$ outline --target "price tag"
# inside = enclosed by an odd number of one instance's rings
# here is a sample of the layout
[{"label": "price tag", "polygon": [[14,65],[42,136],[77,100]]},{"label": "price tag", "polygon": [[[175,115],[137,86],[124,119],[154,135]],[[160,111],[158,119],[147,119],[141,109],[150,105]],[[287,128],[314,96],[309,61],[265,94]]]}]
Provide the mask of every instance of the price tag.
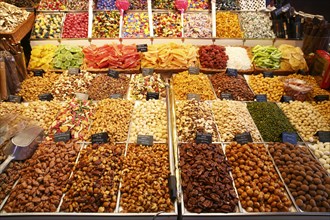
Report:
[{"label": "price tag", "polygon": [[111,68],[108,73],[108,77],[109,76],[113,78],[118,79],[119,77],[119,72],[115,70],[111,70]]},{"label": "price tag", "polygon": [[224,100],[233,100],[233,98],[232,94],[228,93],[221,93],[221,99]]},{"label": "price tag", "polygon": [[189,67],[188,69],[188,73],[191,74],[195,75],[198,74],[199,74],[200,70],[198,67]]},{"label": "price tag", "polygon": [[123,94],[116,93],[118,94],[114,94],[110,95],[110,98],[115,99],[122,99],[123,98]]},{"label": "price tag", "polygon": [[318,95],[314,97],[314,99],[316,102],[320,102],[329,100],[329,95]]},{"label": "price tag", "polygon": [[245,132],[240,134],[235,135],[235,138],[234,138],[237,143],[241,144],[245,144],[251,142],[253,142],[251,135],[249,132]]},{"label": "price tag", "polygon": [[255,96],[256,101],[259,102],[267,102],[267,95],[265,94],[259,94]]},{"label": "price tag", "polygon": [[297,134],[294,132],[282,132],[281,136],[282,140],[283,143],[287,142],[288,143],[295,144],[293,145],[297,144]]},{"label": "price tag", "polygon": [[319,141],[322,142],[330,142],[330,131],[318,131],[316,135],[319,137]]},{"label": "price tag", "polygon": [[188,94],[187,95],[187,99],[190,100],[195,99],[196,101],[200,101],[200,97],[201,98],[199,94],[196,94],[190,93]]},{"label": "price tag", "polygon": [[263,72],[263,77],[265,78],[270,77],[268,78],[273,78],[274,77],[273,72]]},{"label": "price tag", "polygon": [[237,69],[227,68],[226,71],[227,76],[232,76],[237,77],[238,73]]},{"label": "price tag", "polygon": [[137,47],[137,51],[140,52],[147,52],[148,50],[148,45],[146,44],[140,44],[135,47]]},{"label": "price tag", "polygon": [[17,103],[21,103],[22,101],[22,96],[13,95],[9,95],[8,101],[10,102]]},{"label": "price tag", "polygon": [[44,101],[49,101],[53,100],[54,97],[53,96],[51,93],[44,93],[46,94],[42,94],[38,96],[39,100]]},{"label": "price tag", "polygon": [[137,144],[139,145],[148,146],[152,146],[153,144],[153,136],[151,135],[138,135],[137,138]]},{"label": "price tag", "polygon": [[75,75],[79,74],[80,73],[80,69],[78,68],[68,68],[68,74]]},{"label": "price tag", "polygon": [[34,75],[34,76],[38,76],[43,77],[43,74],[46,72],[42,69],[34,69],[36,70],[32,70],[32,71]]},{"label": "price tag", "polygon": [[288,102],[293,101],[293,98],[290,96],[282,95],[284,96],[282,96],[280,101],[283,102]]},{"label": "price tag", "polygon": [[146,100],[149,101],[147,100],[154,99],[158,100],[159,98],[159,93],[153,92],[147,92]]},{"label": "price tag", "polygon": [[196,137],[196,143],[198,144],[202,143],[211,144],[212,142],[212,134],[208,133],[201,133],[197,132]]},{"label": "price tag", "polygon": [[144,77],[147,76],[152,75],[154,72],[154,68],[142,68],[142,74]]},{"label": "price tag", "polygon": [[60,141],[66,142],[70,140],[71,138],[71,133],[70,131],[66,131],[68,132],[58,133],[54,134],[54,141],[57,142],[62,142]]},{"label": "price tag", "polygon": [[92,135],[91,138],[92,140],[92,144],[95,144],[108,143],[109,141],[108,133],[107,132],[103,132],[101,133],[97,133]]},{"label": "price tag", "polygon": [[88,100],[89,95],[85,93],[75,93],[77,99],[79,100],[83,100],[84,101]]}]

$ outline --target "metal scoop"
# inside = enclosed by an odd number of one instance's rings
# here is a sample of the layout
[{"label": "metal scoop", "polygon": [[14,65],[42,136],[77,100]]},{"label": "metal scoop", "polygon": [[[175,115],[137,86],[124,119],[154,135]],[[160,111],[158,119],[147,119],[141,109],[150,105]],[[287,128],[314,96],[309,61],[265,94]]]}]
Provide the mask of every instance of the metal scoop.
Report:
[{"label": "metal scoop", "polygon": [[8,164],[13,160],[23,160],[27,159],[32,156],[38,145],[42,140],[43,138],[43,130],[41,127],[37,126],[32,126],[25,129],[12,138],[10,142],[5,146],[4,150],[3,150],[6,155],[8,155],[7,159],[0,165],[0,174],[4,171]]}]

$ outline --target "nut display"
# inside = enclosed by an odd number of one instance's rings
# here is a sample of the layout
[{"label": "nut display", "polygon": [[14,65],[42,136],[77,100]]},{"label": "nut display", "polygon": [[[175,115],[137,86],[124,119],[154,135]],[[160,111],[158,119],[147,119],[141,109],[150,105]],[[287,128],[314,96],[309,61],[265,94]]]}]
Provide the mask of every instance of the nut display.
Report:
[{"label": "nut display", "polygon": [[216,45],[208,45],[206,46],[201,46],[198,51],[200,63],[202,68],[219,69],[225,69],[227,65],[228,57],[225,52],[226,48],[222,46]]},{"label": "nut display", "polygon": [[234,100],[241,101],[253,101],[254,97],[254,93],[252,92],[243,76],[239,75],[236,76],[238,77],[229,76],[224,72],[220,72],[222,73],[217,73],[210,76],[209,78],[212,84],[216,94],[218,98],[221,98],[221,93],[227,93],[231,94]]},{"label": "nut display", "polygon": [[226,159],[221,149],[221,145],[209,144],[203,144],[187,143],[179,145],[180,157],[181,179],[183,191],[183,196],[185,207],[189,212],[201,213],[210,212],[214,213],[217,212],[225,212],[223,213],[233,212],[237,209],[238,203],[238,199],[233,186],[233,181],[229,174],[230,170],[231,170]]},{"label": "nut display", "polygon": [[154,36],[157,37],[182,37],[182,31],[180,15],[175,13],[170,12],[168,13],[153,13],[153,18]]},{"label": "nut display", "polygon": [[322,115],[322,116],[325,120],[326,123],[330,124],[330,101],[323,101],[321,102],[312,102],[312,103],[314,110],[315,110]]},{"label": "nut display", "polygon": [[93,21],[92,34],[93,38],[115,38],[119,36],[119,23],[120,15],[118,11],[100,11],[102,12],[97,12],[94,14]]},{"label": "nut display", "polygon": [[95,114],[90,118],[94,120],[93,121],[89,132],[89,136],[96,133],[108,132],[110,141],[111,143],[116,142],[123,142],[127,140],[129,125],[131,118],[134,105],[133,102],[127,100],[113,99],[105,99],[97,103],[95,110]]},{"label": "nut display", "polygon": [[45,141],[40,144],[38,148],[31,158],[26,160],[27,166],[21,170],[20,175],[21,177],[18,183],[12,191],[3,209],[6,212],[55,212],[60,202],[62,196],[64,192],[61,190],[66,186],[75,162],[77,156],[80,149],[80,145],[70,141],[65,144],[64,142],[59,142],[55,143],[50,141]]},{"label": "nut display", "polygon": [[286,116],[281,110],[275,103],[265,102],[251,102],[247,103],[247,107],[264,141],[268,142],[281,141],[280,137],[282,132],[296,132],[294,128],[290,123]]},{"label": "nut display", "polygon": [[87,38],[88,34],[88,13],[86,12],[82,13],[70,13],[66,14],[63,26],[62,38]]},{"label": "nut display", "polygon": [[226,53],[228,57],[227,64],[227,68],[230,68],[240,70],[249,70],[252,68],[252,64],[248,53],[246,48],[240,47],[236,47],[226,46],[225,49],[225,53]]},{"label": "nut display", "polygon": [[134,13],[129,13],[125,14],[123,24],[123,37],[132,38],[136,37],[139,38],[139,37],[144,38],[149,37],[150,35],[149,20],[148,13],[144,12],[132,12]]},{"label": "nut display", "polygon": [[281,98],[284,93],[284,84],[280,77],[279,76],[275,76],[272,78],[268,77],[264,78],[262,74],[257,74],[259,75],[250,75],[248,79],[248,82],[250,86],[255,94],[266,94],[267,96],[267,100],[275,102],[279,102]]},{"label": "nut display", "polygon": [[261,142],[261,136],[248,111],[246,105],[246,103],[230,101],[221,101],[217,100],[212,102],[212,111],[219,130],[220,136],[222,141],[227,142],[234,141],[235,135],[247,132],[249,132],[254,142]]},{"label": "nut display", "polygon": [[194,75],[196,74],[189,74],[188,71],[184,71],[173,76],[173,88],[176,100],[187,100],[187,95],[191,93],[200,95],[201,100],[212,100],[216,98],[212,89],[211,84],[207,76],[201,73]]},{"label": "nut display", "polygon": [[18,103],[4,102],[0,102],[0,117],[4,116],[8,114],[14,114],[21,115],[24,110],[24,106]]},{"label": "nut display", "polygon": [[325,143],[320,142],[310,146],[310,148],[314,151],[314,155],[318,158],[320,162],[327,171],[329,174],[330,172],[330,144],[329,142]]},{"label": "nut display", "polygon": [[156,213],[161,211],[166,212],[174,211],[174,207],[169,196],[168,180],[169,172],[169,161],[168,146],[165,144],[155,144],[151,147],[142,146],[131,144],[128,146],[127,155],[124,160],[122,185],[120,189],[121,193],[120,206],[121,212],[128,213]]},{"label": "nut display", "polygon": [[130,82],[130,92],[129,97],[130,99],[139,100],[145,100],[148,92],[154,92],[159,93],[159,97],[161,98],[165,98],[166,96],[165,83],[162,79],[160,75],[160,74],[153,73],[152,75],[145,76],[141,75],[143,74],[133,75]]},{"label": "nut display", "polygon": [[38,45],[33,47],[31,53],[31,55],[29,63],[29,69],[42,69],[46,71],[53,68],[52,62],[56,48],[57,48],[57,46],[49,44],[44,44],[46,45]]},{"label": "nut display", "polygon": [[34,76],[30,75],[30,77],[25,79],[22,83],[21,85],[21,89],[18,94],[18,95],[23,97],[24,101],[35,101],[39,99],[38,96],[41,94],[48,93],[51,89],[53,85],[58,79],[61,75],[51,72],[47,72],[42,76],[44,77]]},{"label": "nut display", "polygon": [[239,22],[238,15],[237,13],[229,12],[217,12],[216,15],[216,35],[217,37],[226,38],[243,38],[244,35],[241,29]]},{"label": "nut display", "polygon": [[287,143],[275,143],[270,145],[269,146],[269,150],[274,159],[275,162],[296,203],[301,210],[309,212],[330,212],[330,177],[321,165],[315,160],[306,147],[302,146],[297,146]]},{"label": "nut display", "polygon": [[68,212],[104,212],[109,213],[114,211],[116,207],[117,195],[118,191],[122,165],[123,163],[123,156],[125,145],[103,144],[101,145],[95,144],[93,145],[89,145],[81,151],[79,161],[74,170],[73,175],[70,179],[67,185],[67,191],[61,207],[61,211]]},{"label": "nut display", "polygon": [[201,13],[187,13],[189,14],[185,14],[184,36],[190,38],[210,38],[212,35],[211,21],[211,17],[209,14]]},{"label": "nut display", "polygon": [[276,171],[272,160],[263,144],[258,144],[252,143],[241,145],[236,143],[232,143],[226,146],[226,153],[229,163],[233,170],[232,171],[234,180],[239,196],[239,198],[243,208],[248,212],[287,212],[291,209],[292,204],[285,190],[284,185]]},{"label": "nut display", "polygon": [[120,94],[124,96],[126,96],[129,84],[129,76],[120,74],[118,79],[109,76],[104,74],[100,75],[97,75],[91,82],[89,87],[88,88],[88,92],[89,98],[96,100],[100,100],[104,99],[109,98],[110,95],[115,94]]},{"label": "nut display", "polygon": [[244,32],[244,37],[250,39],[260,39],[275,38],[275,35],[272,29],[272,21],[269,14],[262,12],[257,12],[252,11],[248,12],[243,12],[239,14],[239,16],[242,28]]},{"label": "nut display", "polygon": [[211,109],[209,105],[205,102],[199,102],[195,100],[190,100],[186,101],[180,101],[176,103],[176,125],[178,136],[178,140],[181,142],[194,142],[196,138],[196,132],[204,133],[208,133],[212,134],[212,142],[216,142],[219,139],[215,123],[213,118]]},{"label": "nut display", "polygon": [[153,135],[154,141],[163,142],[167,142],[167,123],[166,102],[159,100],[155,100],[151,99],[153,100],[145,101],[146,100],[137,103],[132,116],[132,121],[130,129],[130,142],[136,142],[137,138],[137,135]]},{"label": "nut display", "polygon": [[320,113],[313,108],[312,104],[306,102],[294,101],[289,103],[279,103],[280,107],[289,119],[291,123],[296,129],[304,140],[313,142],[314,140],[313,136],[315,135],[317,131],[330,131],[330,124],[324,119]]},{"label": "nut display", "polygon": [[61,13],[48,14],[42,13],[38,13],[36,17],[33,31],[31,35],[31,38],[38,39],[56,39],[60,38],[62,27],[63,14]]}]

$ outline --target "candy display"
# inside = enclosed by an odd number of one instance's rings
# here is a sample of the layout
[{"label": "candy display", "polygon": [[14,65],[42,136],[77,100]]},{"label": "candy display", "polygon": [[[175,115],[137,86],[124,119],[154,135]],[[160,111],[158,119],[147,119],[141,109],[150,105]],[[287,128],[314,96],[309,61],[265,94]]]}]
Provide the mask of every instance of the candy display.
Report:
[{"label": "candy display", "polygon": [[29,64],[29,68],[32,69],[42,69],[46,71],[50,69],[53,69],[52,61],[55,54],[55,49],[56,51],[57,46],[50,44],[47,44],[43,45],[38,45],[33,47],[31,53],[30,61]]},{"label": "candy display", "polygon": [[83,63],[84,53],[83,55],[82,48],[78,46],[64,45],[59,45],[56,50],[54,54],[53,62],[54,68],[59,69],[66,70],[69,68],[79,68]]},{"label": "candy display", "polygon": [[139,100],[145,100],[148,92],[154,92],[159,93],[159,97],[162,98],[166,98],[165,83],[159,74],[153,73],[152,75],[144,76],[141,74],[136,75],[132,76],[130,83],[130,92],[129,97],[130,99]]},{"label": "candy display", "polygon": [[66,14],[63,26],[62,38],[87,38],[88,34],[88,14],[87,12],[85,13],[70,13]]},{"label": "candy display", "polygon": [[147,10],[147,0],[129,0],[130,4],[130,5],[129,9],[132,10]]},{"label": "candy display", "polygon": [[330,154],[327,153],[330,151],[330,144],[329,142],[325,143],[320,142],[315,144],[310,146],[310,147],[313,151],[315,156],[319,159],[320,162],[327,171],[329,174],[330,172]]},{"label": "candy display", "polygon": [[96,5],[97,9],[104,10],[114,10],[118,8],[115,6],[115,2],[117,1],[113,0],[97,0],[97,1]]},{"label": "candy display", "polygon": [[252,68],[252,64],[247,51],[245,48],[241,47],[236,47],[226,46],[225,49],[225,53],[226,53],[228,57],[227,64],[227,68],[230,68],[240,70],[249,70]]},{"label": "candy display", "polygon": [[238,6],[238,2],[235,0],[216,0],[216,10],[240,10],[240,7]]},{"label": "candy display", "polygon": [[174,7],[174,1],[172,0],[156,0],[152,1],[152,8],[155,9],[173,9]]},{"label": "candy display", "polygon": [[208,0],[188,0],[189,4],[188,6],[189,10],[206,10],[210,8],[210,1]]},{"label": "candy display", "polygon": [[275,38],[275,34],[272,30],[272,22],[270,18],[270,15],[262,12],[241,12],[239,15],[242,28],[244,32],[244,37],[250,39],[262,39]]},{"label": "candy display", "polygon": [[125,14],[124,18],[123,27],[123,37],[133,38],[135,37],[139,38],[139,37],[143,38],[148,37],[150,36],[150,32],[149,23],[148,13],[144,12],[132,12],[134,13],[129,13]]},{"label": "candy display", "polygon": [[217,45],[208,45],[206,46],[201,46],[198,51],[200,63],[202,68],[219,69],[225,69],[227,65],[228,57],[226,53],[225,52],[225,47]]},{"label": "candy display", "polygon": [[292,45],[283,44],[278,47],[278,50],[282,53],[281,60],[281,69],[297,71],[299,70],[308,71],[308,67],[306,62],[304,58],[304,54],[301,49],[302,48],[292,46]]},{"label": "candy display", "polygon": [[55,11],[62,10],[66,10],[66,0],[52,0],[54,1],[41,0],[38,7],[38,10],[51,10]]},{"label": "candy display", "polygon": [[280,67],[280,61],[282,54],[280,50],[273,46],[264,46],[258,45],[252,48],[253,57],[252,60],[256,66],[257,67],[265,69],[279,69]]},{"label": "candy display", "polygon": [[233,212],[237,209],[238,203],[238,199],[232,184],[232,179],[229,174],[231,169],[221,149],[221,145],[209,144],[203,144],[188,143],[179,145],[180,157],[180,162],[184,203],[186,209],[190,212],[200,213],[215,212],[222,212],[224,213]]},{"label": "candy display", "polygon": [[211,86],[210,82],[207,76],[201,73],[197,74],[190,74],[186,71],[174,75],[173,78],[173,88],[176,100],[187,100],[188,98],[188,94],[195,94],[200,95],[200,99],[203,100],[212,100],[216,98]]},{"label": "candy display", "polygon": [[32,39],[53,39],[60,38],[62,27],[63,14],[61,13],[46,14],[44,13],[38,13],[36,17],[34,28],[32,33],[31,36]]},{"label": "candy display", "polygon": [[1,10],[0,17],[1,23],[0,28],[0,32],[3,33],[9,33],[13,31],[22,23],[26,20],[30,14],[30,13],[23,9],[18,8],[15,6],[4,2],[0,2],[0,12]]},{"label": "candy display", "polygon": [[329,193],[330,177],[326,171],[315,159],[310,153],[306,147],[297,145],[297,146],[287,143],[275,143],[269,145],[269,151],[274,159],[275,162],[296,203],[301,210],[307,212],[330,212],[330,198]]},{"label": "candy display", "polygon": [[6,0],[2,1],[5,2],[9,4],[16,5],[14,6],[26,8],[34,7],[38,6],[38,5],[40,1],[41,0]]},{"label": "candy display", "polygon": [[216,36],[220,38],[243,38],[244,35],[241,29],[239,22],[238,15],[237,13],[229,12],[217,12],[216,15]]},{"label": "candy display", "polygon": [[140,62],[140,55],[137,51],[136,45],[111,44],[111,45],[108,44],[100,47],[93,45],[83,48],[83,52],[85,56],[85,62],[88,68],[98,69],[107,68],[122,69],[126,69],[135,68],[139,66]]},{"label": "candy display", "polygon": [[153,16],[154,36],[157,37],[182,37],[182,33],[181,20],[180,16],[181,15],[170,12],[168,13],[154,13]]},{"label": "candy display", "polygon": [[95,12],[93,20],[92,35],[93,38],[115,38],[119,36],[119,23],[120,15],[118,11],[105,11],[101,12]]},{"label": "candy display", "polygon": [[259,132],[253,121],[252,117],[250,115],[248,109],[247,111],[246,103],[223,100],[224,101],[215,100],[217,101],[212,101],[212,111],[219,130],[220,136],[222,141],[227,142],[234,141],[235,135],[240,134],[247,132],[251,133],[252,140],[255,142],[261,142],[261,137]]},{"label": "candy display", "polygon": [[241,10],[246,10],[257,11],[261,9],[265,9],[266,8],[266,4],[264,3],[267,3],[263,0],[238,0],[238,6],[239,6]]},{"label": "candy display", "polygon": [[211,18],[209,14],[199,13],[194,14],[190,13],[187,13],[185,17],[184,36],[190,38],[188,37],[195,38],[209,38],[212,36],[211,23]]},{"label": "candy display", "polygon": [[88,10],[89,2],[89,0],[67,0],[67,5],[66,5],[68,10]]}]

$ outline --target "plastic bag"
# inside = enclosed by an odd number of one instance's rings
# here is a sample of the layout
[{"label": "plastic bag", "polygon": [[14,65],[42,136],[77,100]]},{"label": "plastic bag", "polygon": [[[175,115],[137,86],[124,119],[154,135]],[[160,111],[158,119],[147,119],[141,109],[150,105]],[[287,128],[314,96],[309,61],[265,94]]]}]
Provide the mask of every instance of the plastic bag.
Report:
[{"label": "plastic bag", "polygon": [[284,90],[286,94],[286,95],[291,96],[294,100],[301,101],[305,101],[311,94],[313,90],[313,87],[306,82],[302,80],[293,78],[294,79],[288,79],[284,81]]}]

